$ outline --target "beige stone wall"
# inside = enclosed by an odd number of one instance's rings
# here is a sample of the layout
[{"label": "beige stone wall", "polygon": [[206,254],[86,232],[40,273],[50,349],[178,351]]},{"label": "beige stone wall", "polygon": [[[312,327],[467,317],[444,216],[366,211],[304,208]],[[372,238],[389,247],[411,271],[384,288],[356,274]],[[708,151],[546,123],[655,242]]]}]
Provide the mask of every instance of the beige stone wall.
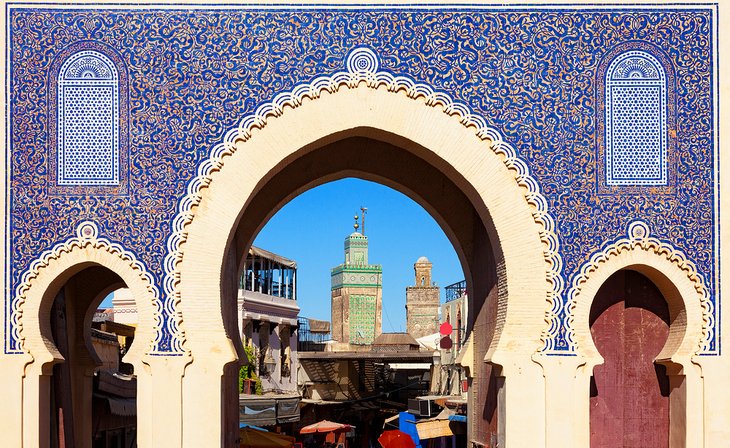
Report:
[{"label": "beige stone wall", "polygon": [[414,264],[415,278],[415,286],[422,286],[420,287],[432,286],[431,271],[432,273],[432,263],[425,261],[419,261],[425,259],[425,256],[420,259]]},{"label": "beige stone wall", "polygon": [[112,300],[112,304],[114,312],[114,322],[134,326],[138,324],[139,316],[138,318],[137,307],[132,292],[127,288],[123,288],[114,292],[114,295]]},{"label": "beige stone wall", "polygon": [[332,291],[331,308],[331,336],[333,340],[342,342],[343,341],[347,341],[344,330],[346,324],[344,299],[342,295],[342,289],[337,289]]},{"label": "beige stone wall", "polygon": [[356,399],[360,397],[359,375],[357,371],[355,362],[343,360],[328,362],[320,362],[306,361],[300,364],[299,381],[305,398],[313,400],[334,401],[342,401]]}]

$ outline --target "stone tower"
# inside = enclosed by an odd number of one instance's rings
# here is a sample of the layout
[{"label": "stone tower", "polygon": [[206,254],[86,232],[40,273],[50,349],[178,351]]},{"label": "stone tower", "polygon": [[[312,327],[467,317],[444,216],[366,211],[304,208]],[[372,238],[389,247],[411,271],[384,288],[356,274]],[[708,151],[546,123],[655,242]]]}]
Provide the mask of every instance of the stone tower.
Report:
[{"label": "stone tower", "polygon": [[345,255],[345,262],[331,270],[332,311],[332,338],[337,341],[354,345],[370,345],[382,332],[382,267],[378,265],[370,265],[368,259],[368,238],[357,231],[359,226],[356,222],[354,232],[346,238],[344,243]]},{"label": "stone tower", "polygon": [[440,287],[432,285],[431,275],[432,265],[426,257],[423,256],[418,259],[414,265],[415,276],[416,280],[415,286],[406,287],[406,308],[407,332],[417,339],[424,336],[437,333],[439,319],[438,315],[440,300]]}]

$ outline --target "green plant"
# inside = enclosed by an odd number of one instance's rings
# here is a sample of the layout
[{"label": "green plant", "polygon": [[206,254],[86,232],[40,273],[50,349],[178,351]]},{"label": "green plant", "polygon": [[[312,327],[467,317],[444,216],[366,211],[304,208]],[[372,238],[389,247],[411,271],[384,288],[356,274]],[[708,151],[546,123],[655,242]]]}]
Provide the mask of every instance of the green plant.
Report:
[{"label": "green plant", "polygon": [[244,389],[244,380],[255,380],[255,395],[262,395],[263,392],[261,380],[256,374],[254,368],[254,356],[252,347],[248,346],[244,344],[244,349],[247,357],[248,363],[240,368],[238,385],[239,393],[242,393]]}]

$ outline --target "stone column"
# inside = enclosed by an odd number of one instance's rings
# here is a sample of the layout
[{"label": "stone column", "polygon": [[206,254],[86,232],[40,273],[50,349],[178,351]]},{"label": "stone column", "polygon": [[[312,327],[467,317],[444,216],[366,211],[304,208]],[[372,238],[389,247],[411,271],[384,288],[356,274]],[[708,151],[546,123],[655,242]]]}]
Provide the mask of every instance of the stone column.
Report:
[{"label": "stone column", "polygon": [[494,357],[501,360],[501,373],[504,378],[504,385],[498,393],[498,446],[513,447],[541,447],[546,446],[545,435],[545,383],[541,367],[525,354]]},{"label": "stone column", "polygon": [[21,447],[23,443],[23,416],[24,405],[23,380],[25,365],[32,359],[27,355],[10,355],[0,354],[0,382],[3,386],[3,402],[0,408],[0,433],[2,436],[4,445],[10,447]]},{"label": "stone column", "polygon": [[578,356],[548,356],[541,353],[532,357],[542,366],[545,383],[545,425],[546,433],[545,448],[567,448],[572,447],[581,448],[590,446],[590,434],[589,430],[590,396],[589,390],[593,364],[588,365],[584,357]]}]

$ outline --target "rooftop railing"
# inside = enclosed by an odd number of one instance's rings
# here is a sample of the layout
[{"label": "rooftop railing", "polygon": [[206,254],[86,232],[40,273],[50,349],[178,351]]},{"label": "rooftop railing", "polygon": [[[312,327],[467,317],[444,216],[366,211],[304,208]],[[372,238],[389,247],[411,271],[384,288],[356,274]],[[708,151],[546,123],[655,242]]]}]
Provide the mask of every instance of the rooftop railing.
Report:
[{"label": "rooftop railing", "polygon": [[462,280],[462,281],[446,286],[445,289],[446,303],[450,302],[459,298],[466,294],[467,289],[467,285],[466,280]]}]

